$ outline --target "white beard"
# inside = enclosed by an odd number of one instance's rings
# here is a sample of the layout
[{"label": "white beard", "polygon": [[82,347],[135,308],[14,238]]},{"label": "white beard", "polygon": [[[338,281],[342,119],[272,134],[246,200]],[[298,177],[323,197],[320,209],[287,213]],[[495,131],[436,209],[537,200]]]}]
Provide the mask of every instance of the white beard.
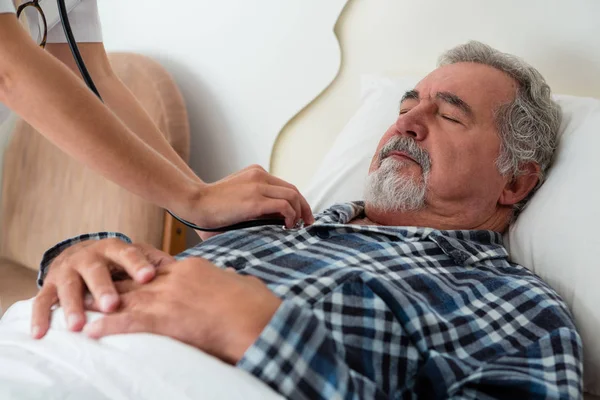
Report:
[{"label": "white beard", "polygon": [[366,186],[364,195],[366,204],[382,212],[397,212],[414,211],[422,208],[425,204],[425,197],[428,177],[428,173],[425,173],[422,179],[418,182],[414,179],[403,175],[398,171],[410,162],[396,159],[392,157],[385,158],[379,168],[367,177]]}]

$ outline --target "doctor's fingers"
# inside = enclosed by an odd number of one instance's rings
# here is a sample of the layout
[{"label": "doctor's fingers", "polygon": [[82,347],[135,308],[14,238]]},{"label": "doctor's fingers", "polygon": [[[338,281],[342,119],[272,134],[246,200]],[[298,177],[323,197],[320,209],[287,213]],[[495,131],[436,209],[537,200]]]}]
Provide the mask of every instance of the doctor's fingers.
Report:
[{"label": "doctor's fingers", "polygon": [[34,339],[41,339],[47,332],[49,328],[52,308],[58,301],[58,296],[56,288],[53,284],[46,283],[41,289],[36,296],[33,303],[31,327],[31,334]]},{"label": "doctor's fingers", "polygon": [[253,181],[264,182],[271,185],[287,188],[296,192],[300,200],[301,213],[299,213],[299,218],[303,219],[305,223],[310,224],[314,223],[314,218],[309,204],[299,191],[294,185],[272,175],[259,165],[255,164],[248,167],[223,179],[223,181],[227,181],[243,175],[248,176]]},{"label": "doctor's fingers", "polygon": [[257,201],[253,208],[253,211],[256,212],[257,216],[262,216],[270,214],[279,214],[283,215],[285,219],[285,223],[286,227],[290,228],[294,226],[296,219],[296,212],[289,202],[284,199],[275,199],[267,197]]},{"label": "doctor's fingers", "polygon": [[310,206],[307,201],[297,188],[297,187],[281,179],[269,174],[267,181],[268,184],[284,187],[290,189],[297,193],[300,202],[301,212],[300,216],[306,224],[310,224],[314,223],[314,217],[311,210]]},{"label": "doctor's fingers", "polygon": [[227,176],[221,180],[223,182],[231,180],[245,174],[249,172],[253,174],[256,179],[260,179],[260,178],[269,174],[264,168],[257,164],[253,164],[241,170],[231,174]]},{"label": "doctor's fingers", "polygon": [[286,226],[291,229],[299,219],[302,218],[302,211],[300,197],[298,193],[291,189],[285,187],[269,185],[262,185],[260,191],[261,194],[265,197],[273,199],[282,199],[287,201],[294,210],[295,214],[291,225],[287,225],[287,218],[286,221]]}]

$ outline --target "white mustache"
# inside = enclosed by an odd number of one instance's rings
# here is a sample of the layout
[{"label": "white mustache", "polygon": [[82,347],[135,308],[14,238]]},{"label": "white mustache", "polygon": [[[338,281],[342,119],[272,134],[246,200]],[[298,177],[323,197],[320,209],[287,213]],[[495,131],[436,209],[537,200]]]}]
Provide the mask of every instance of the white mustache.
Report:
[{"label": "white mustache", "polygon": [[396,136],[387,142],[382,148],[379,153],[379,166],[382,162],[391,152],[396,151],[404,152],[416,161],[421,167],[424,173],[430,172],[431,164],[431,160],[428,152],[417,145],[414,139],[406,136]]}]

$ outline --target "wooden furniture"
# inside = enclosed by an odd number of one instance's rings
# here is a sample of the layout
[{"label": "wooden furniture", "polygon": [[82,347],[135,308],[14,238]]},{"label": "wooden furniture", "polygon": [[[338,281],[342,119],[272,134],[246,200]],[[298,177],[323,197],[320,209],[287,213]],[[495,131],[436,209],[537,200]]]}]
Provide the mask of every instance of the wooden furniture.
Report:
[{"label": "wooden furniture", "polygon": [[[12,137],[5,151],[4,158],[1,204],[0,239],[0,303],[3,311],[16,301],[32,297],[37,291],[35,279],[41,257],[45,250],[64,239],[83,233],[102,231],[118,231],[126,234],[135,241],[149,243],[173,255],[185,249],[185,229],[162,209],[141,199],[97,174],[66,155],[23,121],[17,121]],[[111,64],[116,74],[133,93],[179,155],[187,162],[189,155],[189,128],[186,109],[183,99],[174,81],[164,68],[149,58],[136,54],[116,53],[110,55]]]}]

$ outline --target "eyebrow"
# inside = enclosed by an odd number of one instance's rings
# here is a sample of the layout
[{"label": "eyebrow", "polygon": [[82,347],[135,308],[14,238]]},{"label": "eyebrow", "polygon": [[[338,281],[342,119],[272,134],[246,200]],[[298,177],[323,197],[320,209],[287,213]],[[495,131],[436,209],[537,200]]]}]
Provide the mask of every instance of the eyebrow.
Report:
[{"label": "eyebrow", "polygon": [[405,93],[401,99],[400,103],[401,103],[408,99],[417,100],[419,100],[419,92],[416,90],[410,90],[406,92]]},{"label": "eyebrow", "polygon": [[[472,107],[458,96],[456,94],[449,92],[445,91],[436,93],[436,98],[440,100],[453,106],[458,108],[471,118],[475,116]],[[413,89],[406,92],[403,96],[400,103],[401,103],[408,99],[413,100],[419,100],[419,92]]]},{"label": "eyebrow", "polygon": [[435,95],[439,100],[443,101],[462,110],[467,116],[473,118],[474,114],[471,106],[455,94],[448,92],[439,92]]}]

